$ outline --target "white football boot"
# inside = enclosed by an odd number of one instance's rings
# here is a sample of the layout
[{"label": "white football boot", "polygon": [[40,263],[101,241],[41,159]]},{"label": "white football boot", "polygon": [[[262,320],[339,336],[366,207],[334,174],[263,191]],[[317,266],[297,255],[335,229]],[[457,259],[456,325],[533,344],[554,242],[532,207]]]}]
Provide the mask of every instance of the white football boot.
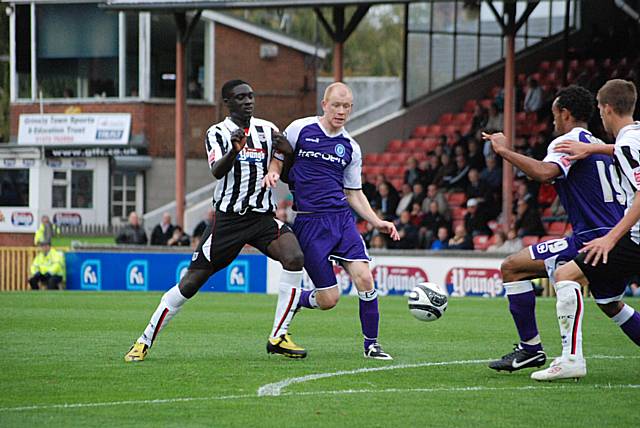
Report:
[{"label": "white football boot", "polygon": [[569,359],[557,356],[547,369],[536,371],[531,374],[531,378],[538,381],[552,381],[562,379],[575,379],[576,381],[580,378],[585,377],[587,373],[586,366],[586,362],[584,358]]}]

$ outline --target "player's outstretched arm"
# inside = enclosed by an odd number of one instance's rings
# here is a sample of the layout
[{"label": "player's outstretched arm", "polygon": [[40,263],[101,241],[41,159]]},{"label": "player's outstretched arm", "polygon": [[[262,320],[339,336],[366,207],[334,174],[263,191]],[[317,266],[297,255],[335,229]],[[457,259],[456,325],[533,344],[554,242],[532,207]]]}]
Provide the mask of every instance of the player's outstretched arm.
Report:
[{"label": "player's outstretched arm", "polygon": [[483,139],[491,141],[492,147],[496,154],[497,154],[521,170],[532,179],[539,182],[549,182],[562,175],[562,172],[557,164],[550,162],[545,162],[534,159],[516,152],[507,147],[507,140],[503,133],[488,134],[483,132],[482,135]]},{"label": "player's outstretched arm", "polygon": [[589,144],[576,141],[566,140],[568,141],[560,141],[555,147],[553,151],[567,154],[570,156],[566,157],[570,160],[576,160],[583,159],[592,154],[602,154],[610,156],[613,156],[614,150],[614,144]]},{"label": "player's outstretched arm", "polygon": [[225,155],[211,165],[211,172],[216,179],[222,179],[231,169],[239,152],[243,149],[246,143],[246,137],[244,132],[242,129],[238,129],[231,134],[231,148]]},{"label": "player's outstretched arm", "polygon": [[361,189],[345,189],[345,195],[347,196],[347,200],[349,204],[360,216],[371,224],[375,228],[384,233],[389,234],[394,241],[400,240],[400,238],[395,226],[392,222],[385,221],[379,218],[370,205],[366,197]]},{"label": "player's outstretched arm", "polygon": [[601,261],[606,264],[608,259],[608,254],[620,239],[623,236],[640,220],[640,191],[637,191],[632,204],[623,217],[605,236],[598,238],[587,243],[578,251],[582,253],[586,251],[585,263],[590,263],[595,266]]}]

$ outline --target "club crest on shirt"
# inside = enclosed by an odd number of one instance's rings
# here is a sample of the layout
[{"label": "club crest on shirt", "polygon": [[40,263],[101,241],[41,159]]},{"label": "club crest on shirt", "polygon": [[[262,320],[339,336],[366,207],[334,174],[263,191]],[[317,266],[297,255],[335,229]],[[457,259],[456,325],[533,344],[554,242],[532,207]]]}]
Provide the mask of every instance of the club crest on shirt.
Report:
[{"label": "club crest on shirt", "polygon": [[237,160],[243,162],[256,163],[261,162],[265,159],[266,153],[263,148],[250,148],[245,146],[241,152],[237,156]]},{"label": "club crest on shirt", "polygon": [[340,157],[344,157],[346,149],[345,149],[344,145],[340,144],[337,144],[335,147],[335,151],[336,155]]}]

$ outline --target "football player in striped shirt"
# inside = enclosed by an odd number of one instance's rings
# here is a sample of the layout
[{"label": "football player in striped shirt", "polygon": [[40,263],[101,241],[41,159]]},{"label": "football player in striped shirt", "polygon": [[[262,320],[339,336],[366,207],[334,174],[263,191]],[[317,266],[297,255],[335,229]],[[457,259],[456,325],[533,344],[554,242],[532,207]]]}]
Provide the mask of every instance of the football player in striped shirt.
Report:
[{"label": "football player in striped shirt", "polygon": [[[605,130],[615,137],[615,145],[592,145],[573,141],[560,144],[556,147],[557,151],[570,154],[570,160],[582,159],[591,154],[599,153],[613,156],[618,178],[615,189],[626,207],[624,217],[605,235],[587,242],[574,260],[558,269],[555,275],[556,282],[576,289],[581,285],[589,284],[591,292],[601,310],[614,321],[633,342],[640,347],[640,313],[622,301],[626,284],[631,277],[640,273],[640,122],[635,122],[633,116],[637,95],[636,87],[632,82],[616,79],[607,82],[597,93],[598,108]],[[582,363],[561,357],[554,360],[550,367],[532,374],[532,379],[544,381],[585,376],[587,368]],[[561,333],[563,337],[563,355],[567,354],[565,349],[572,346],[571,341],[565,340],[564,336],[582,334],[578,331],[563,331],[561,322]],[[582,328],[580,324],[574,324],[574,330]]]},{"label": "football player in striped shirt", "polygon": [[[245,245],[251,245],[271,258],[280,262],[284,269],[280,279],[278,299],[272,332],[267,343],[267,352],[280,354],[292,358],[305,358],[306,350],[294,343],[288,333],[288,328],[300,298],[303,262],[303,254],[296,238],[289,227],[274,217],[275,203],[271,189],[262,185],[274,152],[280,146],[287,149],[288,144],[275,125],[267,121],[253,117],[254,105],[254,92],[249,84],[241,80],[231,80],[222,86],[222,97],[230,115],[223,121],[210,127],[206,134],[205,144],[211,173],[218,179],[214,193],[215,214],[212,224],[207,227],[195,252],[187,272],[178,284],[164,294],[147,327],[125,356],[125,361],[130,362],[144,360],[157,335],[209,278],[218,271],[228,266],[238,255]],[[276,173],[271,173],[271,179],[277,181],[279,177]]]}]

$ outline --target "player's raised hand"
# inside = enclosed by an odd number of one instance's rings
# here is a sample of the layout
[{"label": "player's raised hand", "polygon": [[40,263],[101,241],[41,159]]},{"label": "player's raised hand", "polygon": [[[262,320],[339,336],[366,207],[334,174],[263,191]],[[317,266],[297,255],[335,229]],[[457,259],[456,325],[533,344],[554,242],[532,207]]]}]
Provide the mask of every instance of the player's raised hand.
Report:
[{"label": "player's raised hand", "polygon": [[380,223],[374,227],[378,230],[383,233],[389,234],[393,241],[397,241],[401,239],[398,232],[394,224],[394,223],[387,221],[380,221]]},{"label": "player's raised hand", "polygon": [[608,260],[608,253],[616,244],[615,240],[608,235],[606,235],[588,242],[578,251],[581,253],[587,253],[584,260],[585,264],[591,263],[592,266],[596,266],[601,260],[605,265]]},{"label": "player's raised hand", "polygon": [[262,187],[271,188],[275,187],[280,177],[280,174],[276,172],[272,171],[273,172],[269,172],[263,177],[262,182]]},{"label": "player's raised hand", "polygon": [[568,154],[567,158],[570,160],[577,160],[586,158],[590,154],[589,151],[588,144],[583,143],[576,141],[568,140],[563,141],[555,145],[554,152],[558,152]]},{"label": "player's raised hand", "polygon": [[492,147],[495,153],[499,155],[505,150],[507,150],[507,140],[505,135],[501,132],[490,134],[482,132],[482,136],[483,140],[491,141]]},{"label": "player's raised hand", "polygon": [[233,150],[237,153],[239,153],[244,147],[246,143],[246,135],[243,129],[238,128],[240,129],[237,129],[231,133],[231,141]]}]

